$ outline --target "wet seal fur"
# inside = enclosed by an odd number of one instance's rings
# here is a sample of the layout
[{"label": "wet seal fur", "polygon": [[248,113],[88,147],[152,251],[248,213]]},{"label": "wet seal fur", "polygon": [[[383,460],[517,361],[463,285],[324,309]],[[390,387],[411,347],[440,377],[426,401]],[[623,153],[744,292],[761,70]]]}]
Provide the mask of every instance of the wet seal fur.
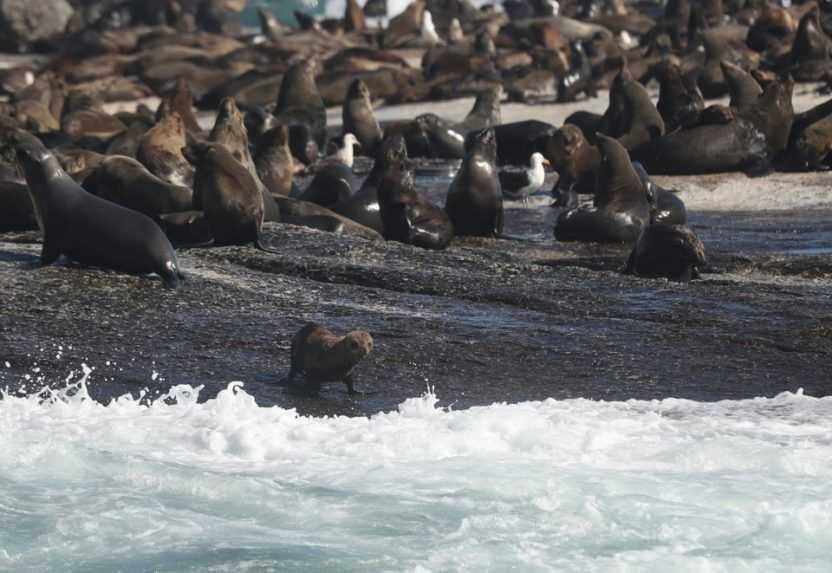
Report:
[{"label": "wet seal fur", "polygon": [[494,130],[490,128],[469,134],[466,143],[466,155],[459,170],[450,185],[445,207],[457,235],[467,235],[493,237],[503,234],[503,201],[501,188],[496,166],[497,150],[497,141]]},{"label": "wet seal fur", "polygon": [[673,281],[686,282],[699,277],[699,273],[707,263],[704,246],[701,241],[689,227],[657,222],[654,210],[650,222],[642,231],[629,257],[624,270],[624,274],[632,274],[644,277],[664,277]]},{"label": "wet seal fur", "polygon": [[363,154],[374,157],[377,149],[383,138],[382,131],[374,115],[370,93],[365,83],[360,79],[355,79],[350,86],[342,110],[343,134],[350,133],[354,134],[361,146]]},{"label": "wet seal fur", "polygon": [[44,236],[41,264],[48,265],[56,261],[62,254],[81,263],[137,274],[156,273],[161,277],[164,285],[169,288],[176,288],[183,276],[171,243],[156,223],[147,216],[88,193],[65,172],[54,155],[30,134],[20,134],[17,138],[17,157],[24,171],[38,222]]},{"label": "wet seal fur", "polygon": [[286,379],[290,393],[309,396],[318,396],[323,383],[342,382],[347,386],[348,394],[361,394],[354,389],[355,377],[351,371],[373,350],[373,338],[365,331],[352,331],[343,336],[338,336],[328,329],[318,324],[310,323],[298,331],[292,339],[290,371]]},{"label": "wet seal fur", "polygon": [[580,207],[561,213],[555,226],[555,238],[560,241],[613,242],[634,242],[640,234],[642,229],[649,220],[650,208],[646,189],[633,166],[626,149],[617,141],[609,137],[599,134],[598,139],[602,159],[593,207]]}]

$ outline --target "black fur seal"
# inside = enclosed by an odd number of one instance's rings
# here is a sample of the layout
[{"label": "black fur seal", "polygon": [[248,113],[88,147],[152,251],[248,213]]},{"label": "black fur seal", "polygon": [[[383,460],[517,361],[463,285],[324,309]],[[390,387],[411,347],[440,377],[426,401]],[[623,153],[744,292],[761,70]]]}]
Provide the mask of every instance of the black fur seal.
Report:
[{"label": "black fur seal", "polygon": [[163,214],[191,210],[193,205],[193,191],[187,187],[170,184],[153,175],[137,160],[123,156],[108,156],[85,181],[85,188],[98,196],[153,217]]},{"label": "black fur seal", "polygon": [[699,273],[707,263],[704,246],[701,241],[689,227],[657,222],[655,217],[651,217],[650,224],[645,227],[635,244],[624,269],[625,274],[633,274],[644,277],[664,277],[674,281],[686,282],[699,277]]},{"label": "black fur seal", "polygon": [[490,128],[469,134],[466,143],[466,155],[459,170],[450,185],[445,206],[456,234],[493,237],[503,233],[503,204],[502,193],[496,167],[497,153],[497,142],[494,130]]},{"label": "black fur seal", "polygon": [[44,235],[40,264],[47,265],[53,263],[63,254],[82,263],[136,274],[157,273],[167,288],[175,288],[183,278],[171,243],[156,223],[145,215],[90,194],[67,175],[54,155],[29,134],[21,134],[17,139],[17,157],[24,171],[39,225]]},{"label": "black fur seal", "polygon": [[263,195],[257,182],[245,166],[236,160],[228,149],[221,144],[211,143],[197,143],[185,148],[186,157],[196,166],[194,182],[194,208],[203,210],[210,226],[215,245],[220,246],[253,243],[257,248],[269,252],[274,252],[262,246],[260,235],[265,211]]},{"label": "black fur seal", "polygon": [[318,395],[323,383],[342,382],[347,386],[348,394],[360,394],[354,388],[355,378],[352,372],[356,365],[373,350],[373,338],[365,331],[353,331],[343,336],[338,336],[328,329],[318,324],[310,323],[305,326],[293,337],[291,345],[291,365],[287,380],[289,391],[296,394],[312,396]]},{"label": "black fur seal", "polygon": [[525,165],[532,154],[539,150],[540,140],[556,130],[555,126],[545,122],[534,120],[525,121],[503,124],[493,128],[495,133],[497,150],[497,160],[499,164]]},{"label": "black fur seal", "polygon": [[361,146],[362,153],[373,158],[383,138],[382,131],[374,115],[370,93],[365,83],[360,79],[355,79],[350,86],[342,110],[342,119],[343,125],[342,134],[352,133],[357,139]]},{"label": "black fur seal", "polygon": [[405,159],[387,162],[378,193],[379,204],[385,239],[392,240],[428,249],[441,250],[447,248],[454,236],[453,226],[447,214],[418,193],[415,188],[412,170]]},{"label": "black fur seal", "polygon": [[646,190],[633,165],[625,148],[615,139],[599,134],[598,143],[602,159],[593,207],[580,207],[561,213],[556,223],[555,232],[556,239],[562,241],[578,241],[610,243],[615,242],[632,242],[636,240],[649,220],[650,207]]}]

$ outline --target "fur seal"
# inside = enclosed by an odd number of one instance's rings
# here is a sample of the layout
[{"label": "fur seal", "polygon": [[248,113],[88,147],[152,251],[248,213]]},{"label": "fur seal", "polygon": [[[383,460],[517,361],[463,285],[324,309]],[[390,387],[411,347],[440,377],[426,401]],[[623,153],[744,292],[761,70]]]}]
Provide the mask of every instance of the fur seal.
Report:
[{"label": "fur seal", "polygon": [[[315,81],[316,64],[314,60],[304,60],[291,66],[284,76],[280,88],[275,114],[278,120],[291,126],[299,124],[306,126],[318,149],[323,149],[326,142],[326,108]],[[306,157],[297,157],[303,162]],[[296,134],[289,133],[292,138]],[[304,141],[304,149],[307,142]]]},{"label": "fur seal", "polygon": [[246,167],[236,160],[229,150],[223,144],[209,143],[195,143],[185,149],[186,156],[196,167],[194,182],[194,208],[203,210],[210,226],[215,245],[220,246],[253,243],[259,249],[269,252],[274,252],[262,246],[260,239],[261,227],[264,220],[265,210],[263,195],[257,182]]},{"label": "fur seal", "polygon": [[109,156],[96,168],[84,183],[86,189],[98,196],[152,217],[163,214],[190,210],[193,206],[193,191],[187,187],[170,184],[153,175],[137,160],[123,156]]},{"label": "fur seal", "polygon": [[610,91],[610,103],[603,119],[600,131],[606,135],[618,139],[626,149],[630,150],[652,140],[662,136],[665,132],[665,126],[662,117],[653,103],[644,87],[638,82],[630,78],[625,66],[615,79]]},{"label": "fur seal", "polygon": [[157,124],[146,132],[142,138],[135,157],[152,173],[161,179],[175,185],[193,187],[194,169],[184,156],[181,150],[187,145],[185,125],[178,113],[171,111],[161,118]]},{"label": "fur seal", "polygon": [[503,88],[499,84],[491,88],[481,91],[477,94],[475,102],[472,108],[463,121],[453,126],[453,129],[459,133],[466,134],[471,131],[485,129],[491,127],[496,127],[502,123],[501,116],[500,101],[503,94]]},{"label": "fur seal", "polygon": [[293,188],[293,177],[295,169],[295,163],[289,145],[289,128],[285,125],[279,125],[268,130],[259,138],[254,157],[254,163],[259,178],[272,196],[289,196]]},{"label": "fur seal", "polygon": [[589,98],[597,97],[597,92],[593,75],[591,62],[580,41],[574,41],[570,43],[569,69],[557,79],[557,102],[568,102],[575,101],[583,92]]},{"label": "fur seal", "polygon": [[823,31],[820,20],[820,12],[817,5],[813,5],[800,21],[790,55],[792,76],[799,82],[817,81],[828,75],[830,70],[830,64],[829,51],[832,43]]},{"label": "fur seal", "polygon": [[515,165],[525,165],[531,155],[538,150],[541,139],[557,130],[554,125],[545,122],[534,120],[528,120],[499,125],[493,128],[495,133],[497,150],[497,160],[500,165],[510,164]]},{"label": "fur seal", "polygon": [[560,241],[613,242],[634,242],[649,219],[649,205],[647,193],[641,180],[633,167],[626,149],[615,139],[599,134],[598,139],[602,159],[593,206],[576,208],[560,213],[555,228],[555,238]]},{"label": "fur seal", "polygon": [[596,175],[601,163],[601,155],[597,148],[589,143],[581,129],[574,125],[566,124],[544,140],[542,152],[559,176],[553,195],[557,201],[555,206],[564,206],[574,200],[567,197],[559,197],[564,193],[594,194],[595,189]]},{"label": "fur seal", "polygon": [[383,233],[384,229],[380,214],[380,209],[378,195],[378,188],[381,183],[387,164],[408,158],[406,145],[402,137],[385,137],[380,148],[371,171],[358,191],[349,198],[338,202],[331,208],[336,212],[378,232]]},{"label": "fur seal", "polygon": [[26,184],[15,181],[0,181],[0,232],[38,230],[38,223],[31,198]]},{"label": "fur seal", "polygon": [[456,234],[493,237],[503,233],[503,199],[496,168],[497,152],[497,139],[493,128],[470,133],[466,141],[466,153],[459,170],[450,185],[446,200],[445,209],[451,220]]},{"label": "fur seal", "polygon": [[355,378],[351,371],[373,350],[373,338],[365,331],[352,331],[343,336],[338,336],[328,329],[318,324],[310,323],[299,330],[292,339],[291,348],[291,362],[290,371],[287,378],[289,391],[296,394],[311,396],[319,394],[322,384],[332,382],[342,382],[347,386],[348,394],[360,394],[354,388]]},{"label": "fur seal", "polygon": [[161,278],[167,288],[176,288],[183,277],[173,247],[161,229],[147,216],[90,194],[67,175],[54,155],[33,137],[24,133],[17,136],[17,157],[24,171],[36,216],[44,237],[40,263],[47,266],[55,261],[63,254],[84,264],[99,266],[136,274],[157,273]]},{"label": "fur seal", "polygon": [[730,95],[730,107],[738,109],[744,109],[755,104],[763,91],[758,82],[748,73],[738,66],[728,61],[722,61],[720,63]]},{"label": "fur seal", "polygon": [[399,159],[385,163],[385,169],[378,191],[378,195],[384,238],[427,249],[442,250],[448,247],[454,237],[454,230],[447,213],[429,201],[418,193],[415,188],[412,169],[408,165],[406,159]]},{"label": "fur seal", "polygon": [[203,211],[183,211],[172,213],[166,213],[159,216],[159,224],[174,245],[186,247],[193,245],[199,246],[212,243],[213,239],[209,223]]},{"label": "fur seal", "polygon": [[421,125],[427,137],[429,145],[429,153],[428,157],[442,159],[461,159],[464,155],[465,137],[454,129],[451,124],[431,113],[427,113],[416,117],[415,121]]},{"label": "fur seal", "polygon": [[687,221],[687,211],[684,202],[672,191],[664,189],[651,180],[643,166],[637,162],[633,162],[633,167],[641,180],[647,193],[648,201],[651,205],[651,215],[656,222],[671,225],[684,225]]},{"label": "fur seal", "polygon": [[704,245],[691,229],[683,225],[674,225],[658,222],[652,215],[649,224],[644,228],[635,244],[624,269],[624,274],[633,274],[644,277],[665,277],[673,281],[686,282],[699,277],[699,272],[707,265]]},{"label": "fur seal", "polygon": [[664,122],[667,132],[672,132],[679,128],[687,128],[697,123],[700,113],[704,107],[704,99],[695,81],[690,77],[682,74],[680,67],[670,61],[660,64],[657,71],[660,85],[659,99],[656,107]]},{"label": "fur seal", "polygon": [[373,113],[372,103],[369,90],[364,82],[357,77],[350,86],[342,110],[343,133],[353,133],[360,144],[363,154],[374,157],[383,137],[382,131]]}]

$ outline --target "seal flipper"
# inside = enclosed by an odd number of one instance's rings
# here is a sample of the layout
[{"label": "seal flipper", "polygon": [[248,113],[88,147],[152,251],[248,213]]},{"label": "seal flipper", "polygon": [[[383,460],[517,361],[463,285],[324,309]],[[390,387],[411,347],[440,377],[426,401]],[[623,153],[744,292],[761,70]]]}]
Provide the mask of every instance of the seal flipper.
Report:
[{"label": "seal flipper", "polygon": [[57,261],[61,254],[60,244],[55,240],[50,240],[50,236],[45,235],[40,258],[40,262],[41,266],[47,266]]}]

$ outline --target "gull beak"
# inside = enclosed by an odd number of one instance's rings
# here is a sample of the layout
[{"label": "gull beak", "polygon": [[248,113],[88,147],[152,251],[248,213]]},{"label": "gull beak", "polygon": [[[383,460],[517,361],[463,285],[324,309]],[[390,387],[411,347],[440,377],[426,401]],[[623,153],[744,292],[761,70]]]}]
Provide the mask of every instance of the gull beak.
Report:
[{"label": "gull beak", "polygon": [[551,166],[551,162],[548,159],[544,158],[542,162],[543,165],[549,167]]}]

